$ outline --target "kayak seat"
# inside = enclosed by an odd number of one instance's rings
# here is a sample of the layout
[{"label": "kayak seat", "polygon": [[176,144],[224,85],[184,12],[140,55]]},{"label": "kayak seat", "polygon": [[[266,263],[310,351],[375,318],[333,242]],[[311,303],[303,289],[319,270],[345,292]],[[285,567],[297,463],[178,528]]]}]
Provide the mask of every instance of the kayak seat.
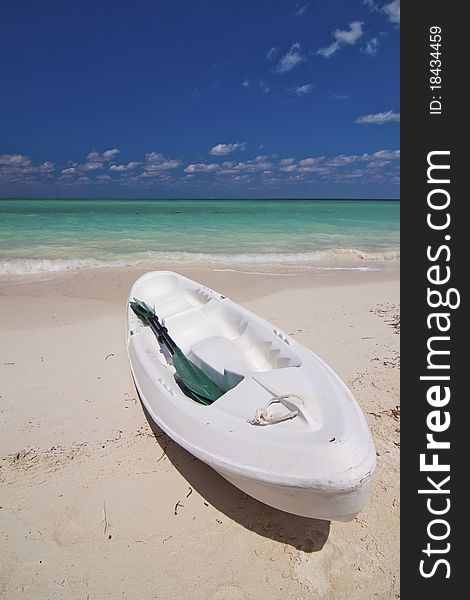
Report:
[{"label": "kayak seat", "polygon": [[196,364],[225,391],[233,388],[248,374],[252,371],[252,367],[247,361],[243,353],[237,345],[232,341],[225,337],[219,336],[213,336],[199,341],[192,345],[188,358]]},{"label": "kayak seat", "polygon": [[[252,372],[268,371],[280,368],[300,366],[301,362],[298,356],[291,349],[289,343],[274,330],[270,331],[258,323],[249,320],[235,307],[227,303],[213,300],[205,305],[201,310],[208,318],[208,322],[216,323],[218,331],[216,335],[227,338],[234,343]],[[208,334],[203,337],[210,337]]]},{"label": "kayak seat", "polygon": [[261,339],[254,329],[249,324],[244,333],[237,338],[233,339],[218,335],[209,336],[192,343],[188,357],[196,364],[224,390],[233,389],[246,375],[290,367],[300,366],[301,362],[298,358],[286,345],[273,335],[272,339]]},{"label": "kayak seat", "polygon": [[158,316],[164,319],[186,312],[195,308],[200,308],[210,302],[212,298],[211,294],[207,291],[201,288],[191,288],[179,293],[159,299],[155,304],[154,308]]},{"label": "kayak seat", "polygon": [[283,342],[273,333],[264,331],[257,323],[249,323],[243,333],[236,339],[236,343],[251,366],[252,371],[259,372],[269,371],[287,367],[300,366],[301,362],[298,357],[287,344]]},{"label": "kayak seat", "polygon": [[197,309],[197,306],[184,296],[179,295],[160,302],[154,308],[156,313],[163,323],[164,321],[171,318],[185,313]]}]

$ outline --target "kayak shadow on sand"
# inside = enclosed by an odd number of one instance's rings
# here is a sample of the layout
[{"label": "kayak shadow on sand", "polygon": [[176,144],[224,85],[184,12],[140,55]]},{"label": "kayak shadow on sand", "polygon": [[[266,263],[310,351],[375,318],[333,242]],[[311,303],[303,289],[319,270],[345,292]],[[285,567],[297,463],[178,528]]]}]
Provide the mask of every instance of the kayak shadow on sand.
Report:
[{"label": "kayak shadow on sand", "polygon": [[262,536],[294,547],[299,550],[309,553],[320,551],[328,538],[331,522],[293,515],[269,506],[249,496],[231,484],[211,468],[185,450],[164,433],[154,422],[141,402],[144,413],[159,445],[166,456],[187,482],[189,486],[200,494],[208,503],[231,519],[246,528]]}]

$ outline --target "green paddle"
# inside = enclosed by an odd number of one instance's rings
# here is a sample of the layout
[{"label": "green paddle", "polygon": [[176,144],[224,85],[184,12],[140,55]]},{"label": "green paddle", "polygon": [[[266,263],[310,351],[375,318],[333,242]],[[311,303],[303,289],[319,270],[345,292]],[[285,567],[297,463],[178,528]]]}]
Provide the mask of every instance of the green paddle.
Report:
[{"label": "green paddle", "polygon": [[133,311],[144,323],[149,325],[160,343],[164,344],[172,356],[173,365],[177,373],[180,385],[184,391],[189,391],[190,395],[198,402],[205,405],[210,405],[224,393],[203,371],[188,359],[186,358],[181,350],[169,336],[167,328],[162,325],[159,321],[155,311],[144,302],[135,298],[130,304]]}]

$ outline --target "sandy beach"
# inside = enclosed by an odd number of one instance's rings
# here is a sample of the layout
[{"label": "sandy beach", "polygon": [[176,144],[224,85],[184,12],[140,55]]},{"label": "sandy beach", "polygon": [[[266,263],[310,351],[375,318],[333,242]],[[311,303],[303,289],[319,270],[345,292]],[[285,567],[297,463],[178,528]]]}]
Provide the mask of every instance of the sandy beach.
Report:
[{"label": "sandy beach", "polygon": [[0,598],[91,600],[125,598],[175,600],[330,599],[390,599],[399,597],[399,271],[326,271],[316,274],[285,276],[185,268],[178,271],[220,292],[276,324],[322,357],[347,382],[365,413],[376,443],[378,462],[367,509],[350,523],[330,523],[291,515],[268,507],[242,493],[178,446],[146,418],[131,377],[124,342],[124,309],[130,286],[143,270],[101,268],[29,277],[5,277],[0,280],[0,475],[1,487],[0,510]]}]

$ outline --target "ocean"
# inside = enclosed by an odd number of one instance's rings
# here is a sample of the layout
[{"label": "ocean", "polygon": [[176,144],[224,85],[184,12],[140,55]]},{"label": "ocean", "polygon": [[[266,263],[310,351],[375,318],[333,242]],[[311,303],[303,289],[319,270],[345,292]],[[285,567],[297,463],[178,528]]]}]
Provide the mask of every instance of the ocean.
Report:
[{"label": "ocean", "polygon": [[45,199],[0,199],[0,274],[28,274],[84,268],[140,265],[155,268],[162,264],[206,265],[223,270],[231,269],[252,272],[274,272],[286,274],[335,269],[382,269],[397,265],[399,258],[399,219],[400,205],[398,201],[326,200],[233,200]]}]

